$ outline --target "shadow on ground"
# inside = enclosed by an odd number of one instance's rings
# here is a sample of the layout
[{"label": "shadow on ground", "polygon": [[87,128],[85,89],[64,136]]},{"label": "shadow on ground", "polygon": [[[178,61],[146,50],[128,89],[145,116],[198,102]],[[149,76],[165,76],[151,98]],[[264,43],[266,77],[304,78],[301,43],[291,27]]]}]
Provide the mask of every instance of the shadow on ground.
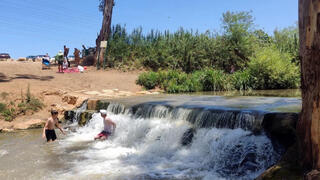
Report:
[{"label": "shadow on ground", "polygon": [[28,74],[15,74],[15,77],[7,77],[5,74],[1,73],[0,74],[0,83],[3,82],[9,82],[15,79],[30,79],[42,81],[49,81],[53,79],[55,77],[51,76],[40,76]]}]

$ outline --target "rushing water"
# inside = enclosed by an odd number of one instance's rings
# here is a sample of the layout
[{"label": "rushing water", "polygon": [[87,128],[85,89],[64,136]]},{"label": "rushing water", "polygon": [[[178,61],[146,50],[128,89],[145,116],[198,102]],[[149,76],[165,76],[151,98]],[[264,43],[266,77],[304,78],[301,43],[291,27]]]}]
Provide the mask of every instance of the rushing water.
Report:
[{"label": "rushing water", "polygon": [[[59,140],[50,144],[45,143],[41,138],[41,130],[23,131],[16,133],[0,133],[0,179],[85,179],[138,180],[142,179],[151,180],[181,180],[202,179],[206,180],[219,179],[253,179],[281,158],[281,149],[274,148],[270,139],[264,134],[263,130],[257,134],[253,130],[260,125],[263,114],[256,111],[249,111],[245,108],[240,111],[218,112],[211,109],[195,109],[186,104],[187,108],[171,108],[162,103],[157,105],[153,103],[140,105],[127,109],[121,104],[114,103],[108,106],[109,117],[117,123],[116,134],[106,141],[93,141],[94,136],[102,130],[103,124],[100,114],[96,113],[86,126],[77,128],[73,131],[69,131],[66,137],[57,132]],[[192,142],[183,144],[184,135],[192,129]],[[207,120],[214,122],[209,125],[202,125]],[[287,99],[280,102],[293,102]],[[267,101],[278,102],[273,99]],[[263,103],[259,102],[264,108]]]}]

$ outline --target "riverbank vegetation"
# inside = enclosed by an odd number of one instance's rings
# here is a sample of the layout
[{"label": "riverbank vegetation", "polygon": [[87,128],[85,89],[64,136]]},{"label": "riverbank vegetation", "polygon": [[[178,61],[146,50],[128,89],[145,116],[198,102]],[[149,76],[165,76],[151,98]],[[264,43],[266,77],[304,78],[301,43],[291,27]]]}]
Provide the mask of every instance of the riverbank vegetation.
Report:
[{"label": "riverbank vegetation", "polygon": [[9,99],[10,94],[6,92],[2,92],[1,95],[0,93],[2,102],[0,102],[0,120],[1,118],[7,121],[11,121],[16,117],[20,115],[25,115],[27,114],[36,112],[44,107],[44,104],[39,99],[32,95],[30,91],[30,87],[28,86],[27,92],[24,94],[21,89],[21,96],[19,99],[11,100]]},{"label": "riverbank vegetation", "polygon": [[279,30],[275,30],[273,35],[269,35],[262,29],[258,29],[254,23],[254,19],[250,12],[227,12],[222,15],[221,24],[221,32],[212,32],[208,31],[203,33],[197,31],[181,29],[173,33],[168,31],[161,32],[154,30],[146,34],[142,33],[142,28],[138,28],[129,33],[124,26],[116,25],[112,29],[108,44],[107,55],[107,66],[113,68],[143,69],[151,72],[142,73],[136,83],[148,89],[159,87],[169,92],[215,91],[236,89],[240,90],[257,89],[274,89],[295,88],[299,87],[300,78],[299,65],[299,56],[298,31],[296,26],[286,28]]}]

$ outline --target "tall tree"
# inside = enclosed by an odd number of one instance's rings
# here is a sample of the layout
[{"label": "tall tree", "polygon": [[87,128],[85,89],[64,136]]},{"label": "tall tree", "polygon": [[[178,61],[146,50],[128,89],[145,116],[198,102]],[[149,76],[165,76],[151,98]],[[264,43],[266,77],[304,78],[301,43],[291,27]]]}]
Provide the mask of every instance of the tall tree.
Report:
[{"label": "tall tree", "polygon": [[[99,8],[103,13],[103,18],[102,27],[98,36],[96,40],[96,48],[97,46],[96,53],[96,58],[97,56],[100,60],[100,63],[104,58],[104,56],[106,49],[100,47],[101,41],[107,41],[109,37],[111,31],[111,27],[112,13],[114,4],[114,0],[100,0],[100,3]],[[97,63],[96,61],[95,64]]]},{"label": "tall tree", "polygon": [[320,169],[320,0],[299,0],[299,25],[300,47],[301,70],[302,76],[301,80],[302,98],[302,112],[297,126],[297,130],[299,141],[299,145],[301,150],[302,162],[305,168],[310,169]]}]

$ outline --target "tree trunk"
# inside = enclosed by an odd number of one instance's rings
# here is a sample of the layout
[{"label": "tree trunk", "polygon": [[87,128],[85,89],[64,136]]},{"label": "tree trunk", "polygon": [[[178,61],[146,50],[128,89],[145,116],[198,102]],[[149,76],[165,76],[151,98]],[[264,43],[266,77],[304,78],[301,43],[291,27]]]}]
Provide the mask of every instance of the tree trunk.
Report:
[{"label": "tree trunk", "polygon": [[303,166],[307,169],[320,169],[320,153],[319,149],[320,135],[320,122],[319,124],[320,116],[320,0],[299,0],[299,24],[300,46],[301,72],[302,105],[302,112],[297,127],[297,131]]},{"label": "tree trunk", "polygon": [[[103,0],[105,1],[104,5],[105,4],[103,12],[103,18],[102,27],[98,36],[96,40],[96,58],[99,58],[100,62],[104,59],[104,55],[106,50],[105,48],[100,48],[101,41],[107,41],[109,37],[111,31],[111,27],[112,13],[114,4],[114,0]],[[94,64],[98,63],[97,62],[97,59],[96,59]]]}]

